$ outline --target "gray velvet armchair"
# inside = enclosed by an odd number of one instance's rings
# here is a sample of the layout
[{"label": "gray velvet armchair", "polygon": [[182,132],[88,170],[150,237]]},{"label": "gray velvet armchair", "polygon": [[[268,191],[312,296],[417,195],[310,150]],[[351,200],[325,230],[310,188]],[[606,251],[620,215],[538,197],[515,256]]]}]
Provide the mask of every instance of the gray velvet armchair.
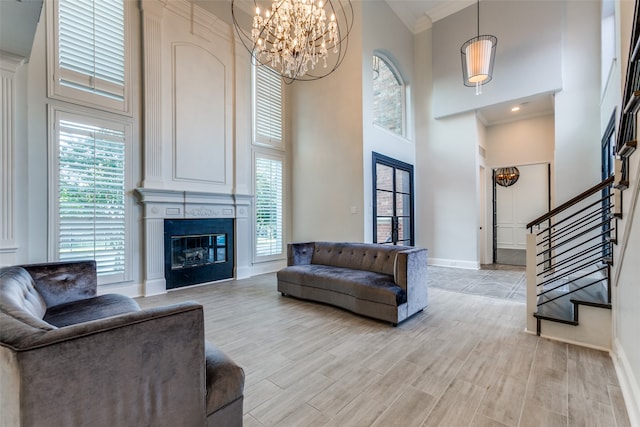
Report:
[{"label": "gray velvet armchair", "polygon": [[202,426],[206,425],[241,426],[244,379],[244,372],[223,353],[204,340],[203,306],[192,302],[142,310],[133,299],[120,295],[96,295],[95,263],[56,263],[4,268],[0,270],[0,426]]}]

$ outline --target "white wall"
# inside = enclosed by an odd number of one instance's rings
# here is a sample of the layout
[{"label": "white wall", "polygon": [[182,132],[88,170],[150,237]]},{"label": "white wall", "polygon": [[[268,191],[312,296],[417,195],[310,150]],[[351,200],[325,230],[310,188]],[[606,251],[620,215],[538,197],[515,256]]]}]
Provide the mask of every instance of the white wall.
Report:
[{"label": "white wall", "polygon": [[418,226],[416,232],[416,244],[429,249],[429,264],[469,268],[480,268],[479,232],[480,220],[478,157],[477,153],[481,140],[478,121],[474,112],[440,119],[434,119],[433,75],[431,66],[433,59],[433,29],[428,29],[414,36],[415,66],[416,144],[416,168],[419,172],[416,188],[416,213]]},{"label": "white wall", "polygon": [[[413,117],[414,108],[411,93],[414,81],[413,64],[414,59],[413,38],[412,34],[383,0],[362,2],[362,86],[363,149],[362,156],[364,178],[363,192],[365,209],[363,213],[365,241],[371,242],[373,239],[372,152],[376,152],[412,165],[415,165],[415,151]],[[373,105],[372,58],[374,51],[381,51],[392,59],[402,75],[408,90],[408,104],[406,109],[407,127],[406,138],[373,125]],[[414,169],[414,181],[418,180],[418,174]],[[385,27],[385,32],[379,29]]]},{"label": "white wall", "polygon": [[600,126],[600,50],[592,48],[600,45],[600,2],[592,0],[564,2],[564,20],[562,69],[563,89],[555,95],[555,185],[556,203],[561,204],[601,181],[600,172],[601,165],[600,152],[601,131]]},{"label": "white wall", "polygon": [[414,81],[413,90],[415,101],[415,117],[416,173],[420,178],[415,181],[415,214],[418,221],[416,229],[416,245],[427,248],[429,260],[436,250],[432,245],[433,241],[431,231],[433,227],[433,206],[426,194],[431,186],[427,181],[428,174],[431,164],[428,152],[429,138],[428,134],[431,122],[432,99],[431,95],[432,79],[432,29],[431,28],[414,35]]},{"label": "white wall", "polygon": [[[551,165],[553,174],[554,140],[554,115],[545,115],[487,127],[486,146],[486,160],[488,177],[486,187],[487,200],[486,215],[488,219],[487,230],[487,240],[485,248],[486,253],[490,254],[492,250],[493,230],[491,222],[492,214],[492,191],[491,170],[499,167],[537,165]],[[526,216],[525,224],[544,212],[537,213],[529,212]],[[546,190],[547,184],[545,175],[545,181],[539,186],[541,190],[544,186],[545,207],[546,205]],[[552,189],[552,204],[553,202],[553,187]]]},{"label": "white wall", "polygon": [[341,66],[332,75],[316,81],[294,83],[290,88],[288,112],[291,124],[290,155],[292,241],[326,240],[347,241],[364,241],[364,226],[363,215],[364,205],[363,182],[362,81],[362,55],[361,2],[354,2],[354,26],[349,38],[348,52]]},{"label": "white wall", "polygon": [[494,168],[503,166],[520,165],[540,163],[553,163],[554,147],[554,119],[552,115],[538,117],[514,121],[509,123],[491,126],[487,127],[487,163],[489,167]]},{"label": "white wall", "polygon": [[[599,54],[594,54],[592,47],[599,45],[599,10],[599,2],[590,0],[583,2],[486,2],[487,7],[501,5],[500,13],[484,13],[483,17],[500,16],[497,22],[488,23],[486,32],[497,33],[499,41],[508,39],[507,45],[524,55],[531,55],[538,62],[527,69],[534,74],[510,72],[508,76],[494,75],[494,80],[484,88],[481,97],[465,91],[461,81],[459,46],[465,40],[451,42],[464,23],[476,15],[467,9],[436,22],[431,30],[416,35],[416,76],[423,76],[416,91],[416,124],[417,164],[422,175],[420,197],[427,197],[418,202],[418,221],[422,226],[418,241],[431,249],[431,259],[441,259],[450,264],[472,265],[480,261],[479,251],[468,249],[476,246],[456,233],[463,229],[477,239],[477,218],[471,217],[465,222],[462,211],[474,214],[479,210],[476,193],[477,165],[473,160],[480,136],[470,115],[460,114],[439,120],[433,118],[454,112],[471,111],[480,106],[541,92],[562,89],[556,96],[556,110],[554,119],[537,119],[502,131],[507,134],[513,132],[522,145],[509,151],[514,158],[487,160],[487,171],[503,160],[509,164],[553,163],[556,170],[563,170],[563,176],[555,179],[556,191],[562,191],[562,197],[556,195],[555,200],[562,202],[598,182],[600,166],[599,151]],[[508,62],[523,60],[513,52],[503,53],[501,60],[499,50],[496,57],[496,71],[516,66]],[[538,50],[531,51],[535,43],[523,29],[532,25],[542,26],[545,30],[532,33],[543,38]],[[442,178],[445,169],[456,170],[456,185]],[[547,143],[544,150],[537,151],[537,132],[542,132]],[[496,97],[491,88],[500,89],[500,99]],[[521,149],[533,139],[530,150]],[[503,17],[502,10],[509,11],[508,19]],[[513,37],[506,36],[512,31],[520,33]],[[545,83],[538,80],[539,75],[544,75]],[[523,23],[523,13],[530,22]],[[549,156],[549,149],[555,149],[553,156]],[[422,54],[432,57],[423,61]],[[501,130],[493,130],[494,136],[498,134]],[[433,63],[433,74],[428,70]],[[549,130],[556,128],[552,137]],[[518,39],[520,46],[512,45]]]},{"label": "white wall", "polygon": [[640,425],[640,342],[639,338],[640,324],[640,288],[638,280],[640,276],[640,264],[637,259],[640,252],[640,204],[638,200],[640,196],[640,154],[637,150],[630,159],[630,186],[623,194],[623,214],[622,221],[617,221],[620,226],[623,222],[625,226],[617,230],[619,243],[614,246],[614,259],[618,260],[619,265],[614,265],[612,269],[614,273],[613,302],[613,351],[619,378],[625,397],[632,425]]},{"label": "white wall", "polygon": [[476,156],[478,141],[476,134],[476,118],[474,112],[438,120],[432,119],[422,119],[428,122],[426,135],[418,140],[417,155],[417,164],[420,171],[420,185],[417,190],[418,210],[417,220],[419,224],[417,243],[429,249],[429,262],[435,265],[456,266],[466,268],[479,268],[479,257],[477,239],[479,227],[479,208],[477,202],[477,161]]},{"label": "white wall", "polygon": [[[613,357],[632,425],[640,425],[640,341],[637,334],[640,329],[640,288],[637,283],[640,272],[638,257],[640,250],[640,204],[637,200],[640,196],[640,155],[637,150],[631,157],[629,169],[630,185],[623,193],[622,219],[617,221],[618,244],[614,246],[614,258],[619,262],[612,267],[614,285],[612,289],[613,309]],[[612,110],[622,102],[621,92],[626,78],[626,73],[634,13],[634,0],[618,0],[616,4],[615,19],[618,30],[616,44],[617,59],[612,78],[605,91],[602,103],[601,130],[605,129]]]}]

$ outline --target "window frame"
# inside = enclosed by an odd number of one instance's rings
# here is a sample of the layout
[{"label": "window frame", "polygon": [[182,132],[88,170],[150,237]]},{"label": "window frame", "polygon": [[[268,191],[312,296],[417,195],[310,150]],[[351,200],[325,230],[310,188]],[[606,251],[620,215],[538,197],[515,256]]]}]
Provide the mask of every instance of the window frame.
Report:
[{"label": "window frame", "polygon": [[107,113],[80,109],[49,105],[48,110],[49,133],[48,140],[49,149],[48,164],[49,175],[48,202],[49,233],[48,259],[59,260],[59,244],[60,228],[59,205],[59,120],[66,120],[120,130],[124,131],[124,147],[125,159],[124,182],[124,230],[125,234],[124,243],[124,271],[118,273],[98,275],[98,286],[131,281],[132,263],[132,236],[131,232],[133,209],[131,195],[133,187],[132,170],[133,154],[132,150],[133,126],[129,120],[125,120],[121,117]]},{"label": "window frame", "polygon": [[[286,207],[286,156],[282,153],[274,150],[264,149],[257,149],[253,151],[252,167],[254,202],[255,209],[254,209],[252,233],[253,258],[254,262],[264,262],[280,260],[286,258],[286,229],[285,225]],[[257,174],[257,162],[259,158],[275,161],[279,161],[282,169],[281,174],[281,201],[280,199],[281,207],[280,215],[281,227],[280,231],[281,237],[281,242],[280,253],[265,255],[258,255],[258,244],[257,229],[258,215]]]},{"label": "window frame", "polygon": [[[376,128],[382,130],[398,137],[408,139],[408,123],[409,121],[407,115],[408,110],[407,105],[409,97],[409,87],[398,67],[390,57],[379,51],[374,51],[372,57],[372,63],[374,56],[378,58],[380,62],[384,63],[394,76],[400,87],[401,101],[401,132],[398,133],[381,125],[376,122],[373,106],[372,107],[372,125]],[[375,99],[375,94],[373,90],[373,78],[372,81],[372,104]]]},{"label": "window frame", "polygon": [[133,44],[133,38],[131,20],[134,13],[135,2],[123,0],[124,18],[124,73],[123,96],[122,101],[106,96],[80,89],[67,86],[60,83],[61,72],[59,50],[59,21],[58,16],[59,0],[52,0],[45,3],[47,24],[46,28],[47,38],[47,94],[49,98],[56,99],[76,104],[129,116],[133,116],[132,107],[131,92],[132,80],[131,71]]}]

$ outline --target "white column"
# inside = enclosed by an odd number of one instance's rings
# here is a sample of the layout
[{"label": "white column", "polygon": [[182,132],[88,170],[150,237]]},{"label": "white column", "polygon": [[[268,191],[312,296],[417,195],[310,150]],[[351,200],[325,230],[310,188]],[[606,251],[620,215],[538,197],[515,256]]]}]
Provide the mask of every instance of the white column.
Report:
[{"label": "white column", "polygon": [[162,126],[161,122],[162,114],[162,99],[161,95],[162,75],[162,54],[161,50],[162,36],[162,18],[164,6],[161,2],[154,0],[144,0],[140,2],[142,14],[143,65],[144,87],[144,167],[143,186],[153,188],[163,188],[163,177],[162,164],[163,160],[162,145]]},{"label": "white column", "polygon": [[253,248],[252,221],[253,215],[252,206],[253,196],[247,196],[235,195],[236,214],[235,235],[236,258],[235,273],[236,279],[240,279],[247,278],[252,276],[252,262]]},{"label": "white column", "polygon": [[0,88],[1,102],[0,107],[2,124],[0,134],[0,244],[0,265],[5,265],[15,264],[17,247],[15,239],[15,195],[16,191],[15,180],[15,107],[16,102],[15,87],[15,74],[17,70],[24,62],[24,58],[0,50]]}]

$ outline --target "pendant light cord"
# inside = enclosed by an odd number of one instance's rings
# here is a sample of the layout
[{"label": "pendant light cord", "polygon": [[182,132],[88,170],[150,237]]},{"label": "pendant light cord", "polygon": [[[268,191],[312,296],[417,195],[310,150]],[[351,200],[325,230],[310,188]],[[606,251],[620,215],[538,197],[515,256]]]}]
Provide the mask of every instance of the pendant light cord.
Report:
[{"label": "pendant light cord", "polygon": [[479,1],[481,0],[477,0],[477,34],[479,38],[479,20],[480,22],[479,15]]}]

